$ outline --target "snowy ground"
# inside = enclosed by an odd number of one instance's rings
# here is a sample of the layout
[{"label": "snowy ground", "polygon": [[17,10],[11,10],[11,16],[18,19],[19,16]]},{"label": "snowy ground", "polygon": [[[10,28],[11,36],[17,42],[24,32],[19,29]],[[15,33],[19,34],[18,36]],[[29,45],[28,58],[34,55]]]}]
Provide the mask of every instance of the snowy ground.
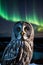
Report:
[{"label": "snowy ground", "polygon": [[[33,63],[31,64],[29,65],[38,65]],[[1,62],[0,64],[1,65]]]},{"label": "snowy ground", "polygon": [[33,64],[29,64],[32,65],[38,65],[34,63],[31,63]]}]

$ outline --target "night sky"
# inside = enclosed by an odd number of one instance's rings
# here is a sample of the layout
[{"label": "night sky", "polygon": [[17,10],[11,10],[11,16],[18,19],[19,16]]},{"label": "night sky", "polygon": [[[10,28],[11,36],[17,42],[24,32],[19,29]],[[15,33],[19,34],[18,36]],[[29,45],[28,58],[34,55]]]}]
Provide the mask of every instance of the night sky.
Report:
[{"label": "night sky", "polygon": [[[0,24],[1,26],[0,26],[0,34],[1,32],[5,32],[6,33],[7,32],[10,31],[10,26],[9,29],[8,28],[9,25],[11,26],[11,29],[12,29],[13,23],[12,22],[17,22],[17,21],[26,21],[26,22],[29,22],[33,24],[36,25],[36,29],[38,25],[38,29],[37,29],[38,31],[43,31],[43,0],[0,0]],[[2,29],[5,28],[5,30]],[[7,28],[7,30],[6,29]],[[5,31],[6,30],[6,32]],[[2,21],[3,21],[3,22]],[[7,24],[8,23],[8,24]],[[6,25],[5,24],[6,24]],[[6,27],[6,28],[5,27]]]}]

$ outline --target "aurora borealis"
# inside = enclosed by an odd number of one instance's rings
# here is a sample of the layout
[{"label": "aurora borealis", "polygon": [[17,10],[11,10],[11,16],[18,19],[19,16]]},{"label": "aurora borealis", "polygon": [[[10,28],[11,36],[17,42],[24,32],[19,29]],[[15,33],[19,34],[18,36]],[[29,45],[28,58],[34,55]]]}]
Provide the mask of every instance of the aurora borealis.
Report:
[{"label": "aurora borealis", "polygon": [[0,17],[1,17],[6,20],[14,22],[19,21],[26,21],[36,25],[40,26],[42,26],[38,28],[38,31],[43,30],[43,4],[42,0],[38,1],[40,0],[0,0]]}]

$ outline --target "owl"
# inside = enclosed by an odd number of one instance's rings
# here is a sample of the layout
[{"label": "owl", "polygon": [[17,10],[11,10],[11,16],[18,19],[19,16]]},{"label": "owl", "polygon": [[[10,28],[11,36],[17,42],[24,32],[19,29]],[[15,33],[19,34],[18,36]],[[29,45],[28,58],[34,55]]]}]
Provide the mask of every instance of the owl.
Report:
[{"label": "owl", "polygon": [[33,26],[29,23],[22,21],[20,21],[16,23],[15,22],[14,27],[12,31],[11,40],[10,42],[6,47],[3,53],[2,60],[2,65],[29,65],[32,58],[33,52],[33,45],[34,35],[34,31]]}]

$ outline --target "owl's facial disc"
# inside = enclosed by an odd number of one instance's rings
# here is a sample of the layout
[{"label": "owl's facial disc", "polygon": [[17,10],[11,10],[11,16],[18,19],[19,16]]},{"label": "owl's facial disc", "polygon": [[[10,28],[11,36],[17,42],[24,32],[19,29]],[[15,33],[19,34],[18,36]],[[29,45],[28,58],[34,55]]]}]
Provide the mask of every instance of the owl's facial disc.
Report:
[{"label": "owl's facial disc", "polygon": [[24,34],[23,38],[24,36],[24,39],[26,39],[30,37],[31,31],[30,26],[28,25],[24,25],[23,30]]},{"label": "owl's facial disc", "polygon": [[14,28],[14,32],[16,39],[21,39],[21,35],[22,25],[21,23],[16,23]]}]

